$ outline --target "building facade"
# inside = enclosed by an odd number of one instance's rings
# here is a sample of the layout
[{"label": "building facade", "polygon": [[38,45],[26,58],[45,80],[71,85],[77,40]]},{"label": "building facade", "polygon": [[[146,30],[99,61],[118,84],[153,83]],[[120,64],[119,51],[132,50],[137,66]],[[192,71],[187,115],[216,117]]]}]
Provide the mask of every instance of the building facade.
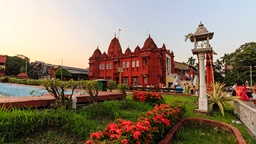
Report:
[{"label": "building facade", "polygon": [[0,77],[5,77],[6,73],[6,66],[7,56],[1,55],[0,56]]},{"label": "building facade", "polygon": [[119,83],[124,83],[130,86],[138,86],[157,85],[160,83],[167,85],[168,78],[174,71],[174,53],[166,48],[164,43],[161,48],[158,48],[154,41],[149,34],[149,36],[144,43],[143,47],[141,49],[138,45],[133,52],[128,47],[123,54],[122,49],[118,39],[115,36],[111,41],[107,53],[103,53],[97,48],[89,59],[89,79],[100,79],[113,80]]}]

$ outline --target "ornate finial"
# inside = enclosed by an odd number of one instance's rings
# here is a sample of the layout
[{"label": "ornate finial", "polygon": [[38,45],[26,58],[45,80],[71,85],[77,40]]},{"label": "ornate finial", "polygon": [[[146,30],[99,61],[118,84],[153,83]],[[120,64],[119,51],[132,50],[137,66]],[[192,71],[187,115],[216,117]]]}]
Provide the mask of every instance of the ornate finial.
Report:
[{"label": "ornate finial", "polygon": [[200,21],[199,27],[203,26],[202,21]]},{"label": "ornate finial", "polygon": [[151,38],[150,34],[149,33],[149,38]]},{"label": "ornate finial", "polygon": [[116,38],[116,33],[114,33],[114,37]]}]

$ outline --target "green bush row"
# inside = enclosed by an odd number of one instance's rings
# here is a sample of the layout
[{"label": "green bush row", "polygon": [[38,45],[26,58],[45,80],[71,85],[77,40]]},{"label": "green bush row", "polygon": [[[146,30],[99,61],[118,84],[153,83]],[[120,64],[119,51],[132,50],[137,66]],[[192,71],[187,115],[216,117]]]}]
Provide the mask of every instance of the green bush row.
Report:
[{"label": "green bush row", "polygon": [[93,105],[89,105],[85,108],[81,108],[76,110],[67,110],[63,108],[55,109],[25,109],[23,110],[19,109],[5,110],[0,108],[0,143],[14,143],[20,140],[24,143],[26,143],[27,138],[31,138],[30,136],[33,134],[40,134],[46,131],[52,130],[55,131],[59,131],[63,134],[68,134],[73,137],[79,138],[84,140],[89,137],[89,134],[94,131],[101,130],[110,122],[120,117],[135,121],[142,113],[152,109],[152,106],[144,103],[138,102],[129,101],[129,103],[126,103],[118,101],[106,101],[99,103],[96,107]]},{"label": "green bush row", "polygon": [[41,85],[42,84],[42,80],[30,79],[22,79],[10,77],[0,77],[0,82],[12,83],[21,84],[36,85]]}]

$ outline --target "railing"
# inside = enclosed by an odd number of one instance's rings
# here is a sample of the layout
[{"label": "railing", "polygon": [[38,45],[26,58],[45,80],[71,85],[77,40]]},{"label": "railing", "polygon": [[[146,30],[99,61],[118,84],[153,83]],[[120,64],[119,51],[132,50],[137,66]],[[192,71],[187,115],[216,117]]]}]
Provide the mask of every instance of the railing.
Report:
[{"label": "railing", "polygon": [[166,92],[181,93],[182,91],[183,90],[178,90],[175,88],[155,88],[141,87],[131,87],[132,90],[146,91],[161,92]]},{"label": "railing", "polygon": [[234,109],[234,113],[237,114],[240,119],[247,127],[253,134],[255,137],[256,135],[256,109],[251,107],[240,101],[238,102],[234,102],[234,103],[237,107],[239,109]]}]

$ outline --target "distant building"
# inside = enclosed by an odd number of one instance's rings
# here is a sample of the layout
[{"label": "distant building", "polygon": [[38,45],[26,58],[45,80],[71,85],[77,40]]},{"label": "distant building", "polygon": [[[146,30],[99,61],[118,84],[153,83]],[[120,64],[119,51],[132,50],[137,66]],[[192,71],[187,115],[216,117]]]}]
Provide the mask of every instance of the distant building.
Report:
[{"label": "distant building", "polygon": [[130,86],[136,86],[140,85],[144,87],[148,85],[157,85],[160,83],[167,85],[170,80],[173,79],[170,74],[174,73],[174,53],[166,48],[164,43],[161,48],[158,48],[154,41],[149,34],[149,36],[144,43],[143,47],[141,49],[138,45],[133,52],[128,47],[123,54],[122,49],[118,39],[115,36],[111,41],[107,53],[103,53],[97,48],[89,59],[89,79],[100,79],[113,80],[119,83],[119,82],[127,84]]},{"label": "distant building", "polygon": [[6,74],[6,66],[7,56],[1,55],[0,56],[0,77],[4,77]]},{"label": "distant building", "polygon": [[198,72],[196,68],[185,63],[181,63],[181,62],[174,61],[174,73],[175,73],[179,76],[181,80],[185,80],[185,81],[189,80],[193,80],[194,76],[198,74]]},{"label": "distant building", "polygon": [[66,70],[72,74],[72,79],[77,80],[88,80],[88,69],[77,68],[73,67],[65,66],[56,65],[45,63],[41,61],[36,61],[30,64],[32,64],[34,68],[34,69],[38,71],[38,77],[39,79],[44,78],[53,78],[54,76],[54,72],[59,69],[58,68],[62,67],[66,69]]}]

